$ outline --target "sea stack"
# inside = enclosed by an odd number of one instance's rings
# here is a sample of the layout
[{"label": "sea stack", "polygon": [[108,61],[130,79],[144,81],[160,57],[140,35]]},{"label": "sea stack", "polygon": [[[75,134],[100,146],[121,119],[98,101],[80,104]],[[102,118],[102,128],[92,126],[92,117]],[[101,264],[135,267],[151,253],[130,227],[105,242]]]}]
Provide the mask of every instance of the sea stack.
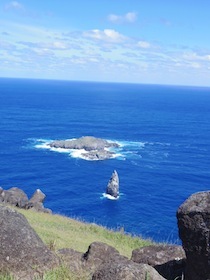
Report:
[{"label": "sea stack", "polygon": [[118,174],[116,170],[115,169],[108,183],[106,191],[106,194],[108,194],[114,197],[114,198],[118,198],[119,196],[119,179]]}]

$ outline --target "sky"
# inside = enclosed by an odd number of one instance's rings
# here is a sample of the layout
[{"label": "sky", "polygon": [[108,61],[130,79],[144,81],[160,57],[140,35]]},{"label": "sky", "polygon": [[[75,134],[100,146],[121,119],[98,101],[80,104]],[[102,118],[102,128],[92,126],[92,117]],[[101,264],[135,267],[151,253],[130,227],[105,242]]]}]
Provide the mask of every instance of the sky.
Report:
[{"label": "sky", "polygon": [[16,1],[0,0],[0,77],[32,78],[93,81],[138,83],[151,84],[164,84],[210,86],[210,0],[204,0],[80,0],[24,0]]}]

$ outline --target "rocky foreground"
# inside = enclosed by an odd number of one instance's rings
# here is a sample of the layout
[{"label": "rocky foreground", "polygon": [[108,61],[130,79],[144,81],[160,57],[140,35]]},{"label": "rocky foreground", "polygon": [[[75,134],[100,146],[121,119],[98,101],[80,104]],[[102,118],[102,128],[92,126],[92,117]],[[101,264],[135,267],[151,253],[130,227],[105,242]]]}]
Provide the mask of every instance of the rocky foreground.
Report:
[{"label": "rocky foreground", "polygon": [[0,273],[9,272],[14,275],[15,279],[32,280],[36,276],[42,276],[45,272],[64,263],[69,269],[77,274],[83,272],[87,275],[87,279],[98,280],[160,280],[165,279],[172,280],[176,279],[195,280],[206,280],[210,279],[210,263],[209,265],[210,253],[210,191],[194,194],[179,207],[177,214],[179,233],[183,243],[183,247],[174,245],[157,245],[140,248],[133,250],[131,260],[121,255],[116,249],[104,243],[98,242],[93,242],[89,247],[85,253],[78,252],[69,248],[65,248],[55,252],[50,250],[42,241],[30,226],[24,216],[7,207],[4,202],[0,204]]},{"label": "rocky foreground", "polygon": [[85,151],[81,153],[81,155],[84,159],[91,160],[104,160],[112,158],[115,156],[115,153],[108,150],[110,148],[116,148],[120,146],[116,143],[112,142],[108,142],[107,140],[90,136],[85,136],[77,139],[67,140],[57,140],[52,142],[48,144],[51,148],[59,148],[68,149],[79,150],[83,150]]}]

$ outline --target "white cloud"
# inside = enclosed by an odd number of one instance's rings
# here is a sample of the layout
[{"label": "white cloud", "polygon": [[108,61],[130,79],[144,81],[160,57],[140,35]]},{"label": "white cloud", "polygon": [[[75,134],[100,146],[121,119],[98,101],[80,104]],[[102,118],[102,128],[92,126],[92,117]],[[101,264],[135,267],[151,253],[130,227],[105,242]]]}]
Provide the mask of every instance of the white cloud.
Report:
[{"label": "white cloud", "polygon": [[141,48],[147,49],[151,47],[151,44],[149,42],[145,41],[140,41],[136,44]]},{"label": "white cloud", "polygon": [[5,9],[8,10],[23,10],[24,8],[24,6],[20,3],[16,1],[11,1],[13,2],[9,2],[9,3],[5,5]]},{"label": "white cloud", "polygon": [[35,50],[36,49],[43,49],[44,51],[47,50],[66,50],[70,48],[69,44],[60,41],[46,42],[35,42],[37,43],[23,41],[19,41],[18,43],[25,46]]},{"label": "white cloud", "polygon": [[210,54],[200,55],[195,52],[186,52],[188,53],[184,53],[183,56],[184,59],[190,61],[203,61],[210,62]]},{"label": "white cloud", "polygon": [[137,14],[133,12],[130,12],[126,14],[125,17],[124,17],[127,22],[133,22],[137,20]]},{"label": "white cloud", "polygon": [[120,15],[112,14],[108,15],[108,19],[110,22],[117,23],[122,23],[126,22],[131,23],[135,22],[137,19],[137,13],[133,12],[129,12],[124,15]]},{"label": "white cloud", "polygon": [[116,14],[111,14],[108,16],[108,20],[112,22],[117,22],[121,21],[121,16],[115,15]]},{"label": "white cloud", "polygon": [[47,47],[51,49],[56,49],[63,50],[68,49],[68,45],[64,43],[59,41],[54,41],[56,42],[52,42],[51,44],[46,44],[46,48]]},{"label": "white cloud", "polygon": [[93,30],[87,31],[83,33],[84,37],[86,37],[102,41],[110,43],[120,43],[126,40],[128,38],[118,32],[112,29],[105,29],[103,30],[95,29]]},{"label": "white cloud", "polygon": [[201,64],[197,62],[192,62],[190,66],[193,68],[197,68],[195,69],[201,68]]}]

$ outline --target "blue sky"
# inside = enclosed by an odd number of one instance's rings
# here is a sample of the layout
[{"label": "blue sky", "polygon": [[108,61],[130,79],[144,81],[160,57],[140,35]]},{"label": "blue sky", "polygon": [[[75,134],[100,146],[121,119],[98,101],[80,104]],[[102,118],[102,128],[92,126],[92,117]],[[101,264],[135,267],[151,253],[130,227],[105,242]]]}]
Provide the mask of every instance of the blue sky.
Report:
[{"label": "blue sky", "polygon": [[15,77],[98,81],[161,84],[173,84],[210,86],[210,35],[209,31],[210,21],[210,0],[193,1],[183,0],[76,0],[26,0],[14,1],[0,0],[0,77]]}]

